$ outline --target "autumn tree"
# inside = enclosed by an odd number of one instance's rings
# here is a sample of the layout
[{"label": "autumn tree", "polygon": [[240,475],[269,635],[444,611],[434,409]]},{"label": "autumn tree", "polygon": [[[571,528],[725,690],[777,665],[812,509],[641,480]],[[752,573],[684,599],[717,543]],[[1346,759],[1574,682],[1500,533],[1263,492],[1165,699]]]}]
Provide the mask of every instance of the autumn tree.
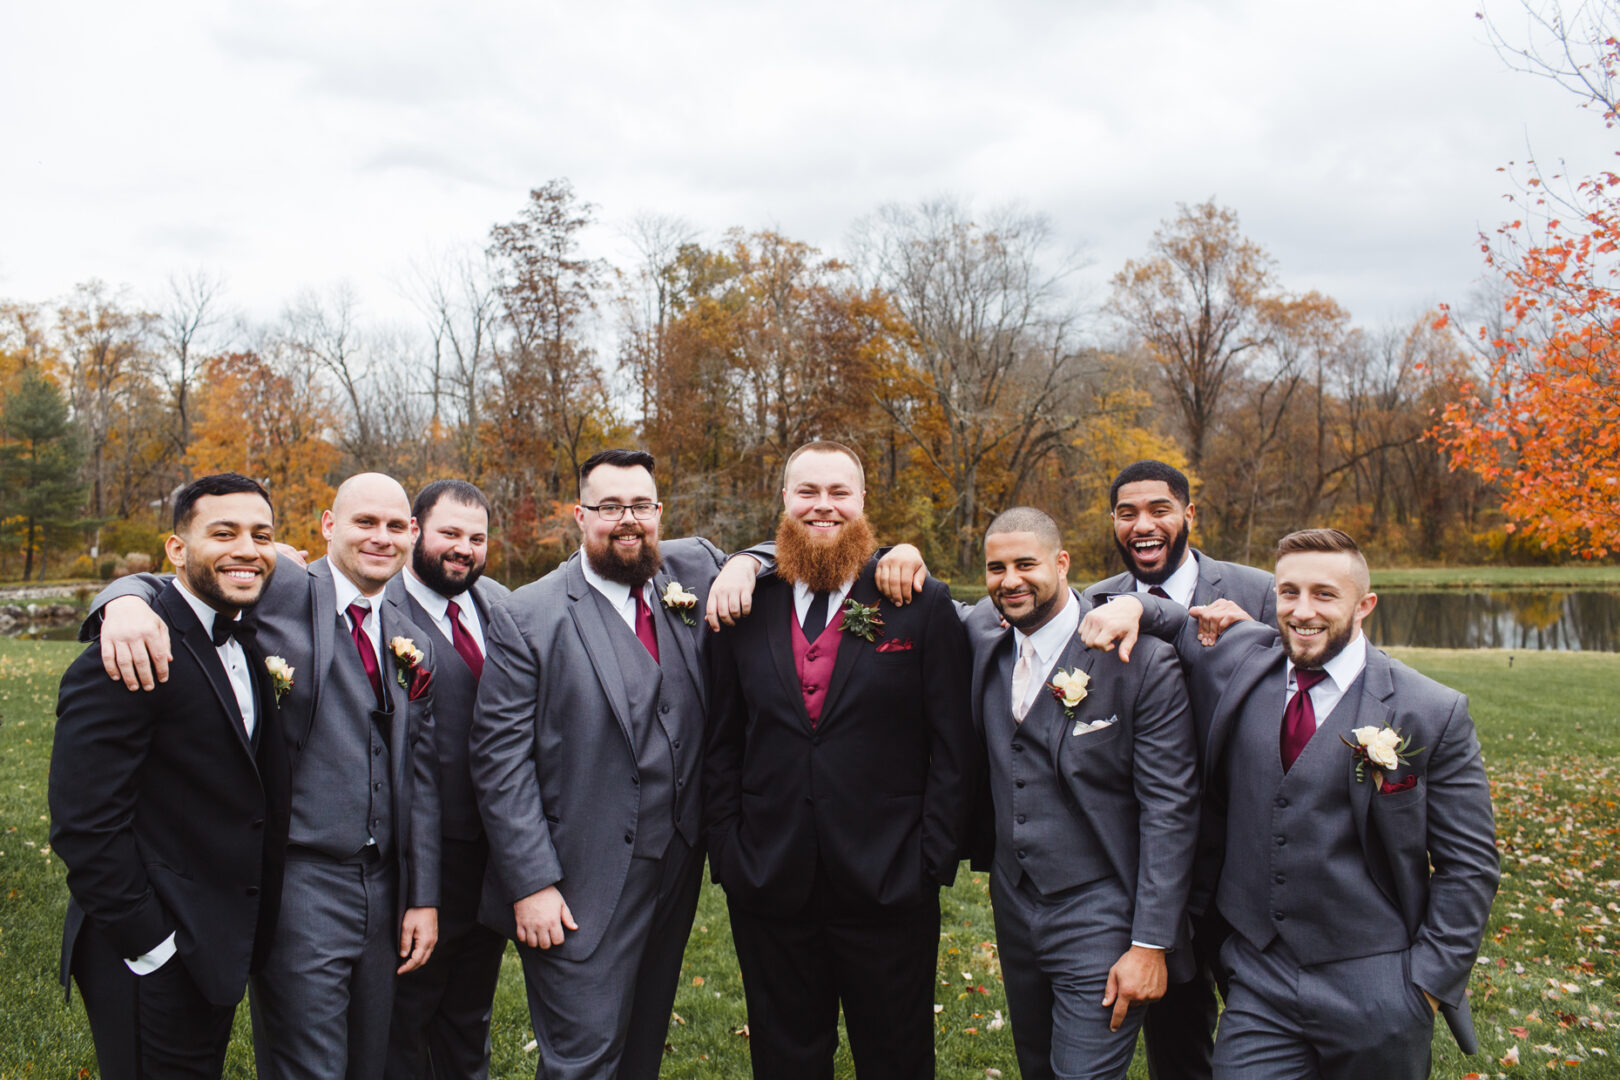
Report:
[{"label": "autumn tree", "polygon": [[[1501,330],[1481,329],[1482,372],[1464,383],[1433,433],[1455,467],[1469,470],[1503,490],[1503,511],[1544,546],[1561,546],[1590,559],[1620,551],[1620,353],[1620,174],[1607,169],[1571,185],[1542,174],[1532,163],[1518,202],[1521,215],[1482,239],[1487,264],[1507,285]],[[1615,74],[1620,70],[1620,4],[1583,3],[1570,21],[1556,4],[1525,1],[1529,37],[1512,45],[1493,21],[1488,23],[1499,48],[1516,67],[1553,80],[1576,94],[1611,130],[1620,118]]]},{"label": "autumn tree", "polygon": [[[174,455],[182,458],[190,444],[194,412],[192,398],[207,336],[216,329],[222,318],[220,307],[224,286],[222,278],[205,270],[170,277],[166,301],[156,320],[156,331],[163,348],[163,361],[159,366],[159,376],[167,389],[173,415],[172,448]],[[189,482],[192,473],[182,461],[182,479]]]},{"label": "autumn tree", "polygon": [[986,513],[1013,503],[1037,464],[1059,451],[1080,421],[1076,393],[1089,354],[1078,341],[1078,312],[1069,279],[1080,263],[1075,255],[1054,255],[1055,235],[1048,218],[1010,208],[977,222],[962,203],[940,198],[911,207],[888,205],[856,229],[856,259],[875,287],[885,292],[908,324],[906,346],[878,391],[881,406],[937,477],[947,496],[951,562],[962,572],[975,572]]}]

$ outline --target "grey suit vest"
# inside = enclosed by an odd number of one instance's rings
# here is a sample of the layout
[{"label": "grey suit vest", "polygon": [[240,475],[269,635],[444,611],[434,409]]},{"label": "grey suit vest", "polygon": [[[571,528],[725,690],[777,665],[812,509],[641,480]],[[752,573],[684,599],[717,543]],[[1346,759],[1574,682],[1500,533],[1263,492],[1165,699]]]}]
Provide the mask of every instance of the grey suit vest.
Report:
[{"label": "grey suit vest", "polygon": [[[441,834],[446,837],[471,841],[482,835],[483,827],[473,791],[468,758],[468,734],[477,696],[478,682],[451,642],[438,632],[437,624],[412,599],[411,615],[422,626],[434,629],[434,655],[436,663],[433,685],[435,742],[440,769]],[[470,593],[465,593],[456,600],[463,607],[474,602]]]},{"label": "grey suit vest", "polygon": [[677,631],[655,613],[661,658],[658,664],[605,598],[592,588],[593,600],[600,605],[613,645],[629,704],[629,721],[634,747],[639,804],[633,856],[648,858],[662,857],[677,830],[689,844],[696,844],[700,826],[696,773],[703,727],[703,713],[682,666],[681,653],[672,635]]},{"label": "grey suit vest", "polygon": [[383,856],[390,854],[392,834],[390,768],[390,749],[371,719],[376,700],[344,616],[338,613],[332,660],[320,690],[319,706],[306,745],[294,764],[291,802],[290,843],[315,850],[334,859],[346,859],[358,854],[370,838],[375,840]]},{"label": "grey suit vest", "polygon": [[1072,802],[1051,750],[1068,734],[1053,729],[1070,724],[1058,703],[1043,691],[1021,724],[1015,722],[1011,707],[1011,673],[1014,650],[1003,645],[1002,654],[990,667],[985,680],[983,705],[995,822],[995,868],[1010,886],[1016,886],[1026,874],[1039,892],[1049,895],[1115,874],[1087,819]]},{"label": "grey suit vest", "polygon": [[1302,963],[1319,963],[1407,948],[1410,943],[1401,911],[1371,878],[1345,787],[1350,752],[1339,737],[1353,728],[1364,679],[1357,678],[1285,775],[1282,771],[1279,746],[1284,700],[1284,673],[1279,652],[1276,666],[1250,694],[1226,750],[1223,779],[1228,788],[1227,853],[1216,896],[1217,910],[1255,946],[1262,949],[1279,936]]}]

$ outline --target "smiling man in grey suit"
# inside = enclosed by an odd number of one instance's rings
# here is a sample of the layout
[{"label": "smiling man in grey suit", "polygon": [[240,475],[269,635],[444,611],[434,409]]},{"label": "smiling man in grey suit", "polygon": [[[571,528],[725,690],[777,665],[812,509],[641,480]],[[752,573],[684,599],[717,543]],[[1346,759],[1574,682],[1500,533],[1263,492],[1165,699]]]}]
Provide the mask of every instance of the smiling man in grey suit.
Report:
[{"label": "smiling man in grey suit", "polygon": [[701,883],[699,774],[706,700],[699,651],[703,602],[724,560],[716,547],[701,538],[659,542],[660,510],[649,453],[609,449],[581,465],[576,515],[584,549],[545,577],[518,590],[492,610],[486,637],[488,653],[470,737],[471,774],[489,841],[490,861],[481,916],[519,942],[539,1056],[537,1076],[560,1079],[657,1076],[680,966]]},{"label": "smiling man in grey suit", "polygon": [[[260,644],[292,666],[292,683],[280,706],[291,762],[291,815],[281,913],[273,947],[252,988],[257,1067],[262,1078],[381,1077],[385,1057],[395,977],[422,966],[436,944],[439,871],[438,769],[432,726],[433,645],[399,605],[384,597],[384,585],[401,568],[416,533],[408,500],[398,482],[380,474],[359,474],[342,483],[321,522],[329,553],[306,570],[282,558],[257,608]],[[167,632],[147,607],[161,589],[161,579],[136,575],[104,590],[86,626],[91,628],[106,603],[102,656],[110,674],[128,664],[132,647],[146,656],[168,656]],[[388,643],[397,637],[415,646],[405,657]]]},{"label": "smiling man in grey suit", "polygon": [[1263,1080],[1416,1080],[1429,1074],[1434,1012],[1441,1011],[1465,1054],[1478,1049],[1465,991],[1500,876],[1488,782],[1465,698],[1368,646],[1361,626],[1376,604],[1365,561],[1352,538],[1334,529],[1312,529],[1284,536],[1277,549],[1278,626],[1249,621],[1234,605],[1224,605],[1233,624],[1211,648],[1199,644],[1198,625],[1178,605],[1150,597],[1116,599],[1088,613],[1081,630],[1087,644],[1130,653],[1140,616],[1148,632],[1174,641],[1187,672],[1205,746],[1206,811],[1220,814],[1218,858],[1198,862],[1202,888],[1235,931],[1221,951],[1231,984],[1215,1047],[1214,1076]]},{"label": "smiling man in grey suit", "polygon": [[1020,1070],[1025,1078],[1123,1078],[1129,1066],[1146,1003],[1163,994],[1170,970],[1187,963],[1184,923],[1196,831],[1198,790],[1191,721],[1183,679],[1172,649],[1156,642],[1129,667],[1112,654],[1086,651],[1076,635],[1082,603],[1066,582],[1069,559],[1054,521],[1041,511],[1026,507],[1007,510],[992,521],[985,542],[987,596],[967,619],[973,651],[972,712],[988,751],[988,781],[976,819],[983,826],[973,854],[975,869],[989,868],[998,945]]}]

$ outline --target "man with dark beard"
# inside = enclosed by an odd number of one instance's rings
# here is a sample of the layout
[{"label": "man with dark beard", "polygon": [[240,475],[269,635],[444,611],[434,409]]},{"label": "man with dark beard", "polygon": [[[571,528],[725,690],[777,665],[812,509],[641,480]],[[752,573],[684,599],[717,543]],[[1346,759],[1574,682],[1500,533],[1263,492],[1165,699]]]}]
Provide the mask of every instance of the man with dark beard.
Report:
[{"label": "man with dark beard", "polygon": [[608,449],[581,465],[576,517],[584,549],[548,575],[515,591],[490,611],[486,631],[487,654],[470,735],[471,776],[488,839],[489,860],[480,917],[518,941],[539,1057],[536,1075],[553,1080],[618,1077],[651,1080],[659,1071],[683,951],[696,908],[703,862],[699,790],[705,707],[704,675],[699,661],[704,600],[725,559],[703,539],[659,540],[661,511],[649,453]]},{"label": "man with dark beard", "polygon": [[899,608],[879,598],[872,533],[864,516],[864,475],[855,452],[834,442],[814,442],[800,448],[786,461],[776,574],[760,579],[748,622],[709,640],[710,738],[704,774],[704,824],[713,876],[726,892],[747,1001],[753,1074],[778,1080],[831,1075],[841,1003],[856,1069],[862,1077],[932,1077],[934,1069],[932,1001],[939,933],[939,888],[953,881],[965,834],[977,763],[968,699],[970,659],[966,634],[944,584],[929,579],[913,603]]},{"label": "man with dark beard", "polygon": [[[1140,592],[1166,598],[1198,614],[1218,599],[1227,598],[1261,623],[1275,624],[1276,602],[1271,575],[1253,567],[1215,560],[1188,545],[1197,512],[1185,474],[1163,462],[1142,459],[1122,469],[1109,488],[1114,541],[1127,570],[1091,585],[1084,593],[1087,608],[1113,595]],[[1148,1005],[1143,1031],[1151,1080],[1209,1080],[1217,1013],[1214,975],[1216,956],[1226,929],[1215,916],[1205,914],[1209,899],[1195,893],[1191,902],[1195,967],[1170,985],[1164,997]]]},{"label": "man with dark beard", "polygon": [[441,658],[435,681],[435,739],[441,777],[441,884],[438,945],[425,966],[400,978],[396,987],[385,1076],[390,1080],[482,1078],[488,1075],[490,1020],[506,939],[477,920],[489,849],[473,792],[467,756],[468,734],[484,664],[485,634],[493,607],[510,593],[506,587],[484,576],[489,537],[489,502],[482,491],[466,481],[449,479],[431,482],[417,494],[411,511],[420,528],[407,568],[386,585],[387,598],[407,609],[414,624],[436,634],[434,653]]}]

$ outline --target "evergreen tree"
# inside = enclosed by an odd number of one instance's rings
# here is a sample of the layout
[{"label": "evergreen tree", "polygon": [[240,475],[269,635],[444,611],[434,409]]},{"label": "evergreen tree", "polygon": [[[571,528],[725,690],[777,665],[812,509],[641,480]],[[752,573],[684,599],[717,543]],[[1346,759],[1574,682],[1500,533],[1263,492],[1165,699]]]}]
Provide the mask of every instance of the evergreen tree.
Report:
[{"label": "evergreen tree", "polygon": [[40,577],[44,574],[43,546],[46,538],[77,520],[87,488],[80,478],[85,451],[68,414],[68,405],[61,391],[49,380],[32,371],[22,376],[14,393],[9,396],[0,415],[7,442],[0,449],[0,521],[21,539],[24,556],[23,581],[33,576],[36,547],[40,552]]}]

